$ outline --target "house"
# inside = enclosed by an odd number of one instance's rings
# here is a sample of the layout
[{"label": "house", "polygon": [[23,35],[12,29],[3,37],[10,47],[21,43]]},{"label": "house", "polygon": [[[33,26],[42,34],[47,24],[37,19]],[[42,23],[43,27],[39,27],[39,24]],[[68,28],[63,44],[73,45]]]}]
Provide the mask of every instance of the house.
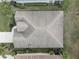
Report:
[{"label": "house", "polygon": [[4,1],[11,2],[9,1],[14,1],[18,3],[40,3],[38,2],[45,3],[49,3],[51,1],[53,3],[57,1],[62,2],[64,0],[0,0],[0,2]]},{"label": "house", "polygon": [[62,18],[64,18],[63,11],[25,11],[17,10],[15,14],[15,19],[16,25],[14,29],[13,43],[15,48],[63,48],[63,23],[64,19]]},{"label": "house", "polygon": [[28,54],[17,54],[15,57],[15,59],[62,59],[62,56],[56,55],[51,55],[44,53],[30,53]]}]

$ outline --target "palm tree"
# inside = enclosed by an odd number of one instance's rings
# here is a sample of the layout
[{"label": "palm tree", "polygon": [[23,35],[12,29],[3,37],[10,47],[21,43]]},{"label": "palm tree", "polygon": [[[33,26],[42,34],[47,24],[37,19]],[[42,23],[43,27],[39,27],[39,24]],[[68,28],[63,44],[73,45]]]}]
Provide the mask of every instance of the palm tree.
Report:
[{"label": "palm tree", "polygon": [[3,46],[1,43],[0,48],[0,55],[2,55],[5,59],[5,53],[6,55],[5,51],[5,47],[7,46]]},{"label": "palm tree", "polygon": [[16,55],[15,54],[13,50],[12,44],[0,44],[0,55],[2,55],[5,59],[5,55],[7,54],[10,55],[8,54],[12,55]]}]

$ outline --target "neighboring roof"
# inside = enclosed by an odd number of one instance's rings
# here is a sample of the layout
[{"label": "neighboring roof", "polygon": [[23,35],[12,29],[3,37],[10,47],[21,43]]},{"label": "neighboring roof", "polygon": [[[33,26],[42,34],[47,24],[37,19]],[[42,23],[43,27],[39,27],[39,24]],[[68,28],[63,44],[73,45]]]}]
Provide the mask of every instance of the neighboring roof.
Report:
[{"label": "neighboring roof", "polygon": [[[15,49],[16,48],[63,48],[63,24],[64,18],[63,20],[64,14],[63,16],[63,11],[16,11],[15,17],[16,25],[17,28],[14,30],[14,36],[13,41]],[[23,22],[28,25],[23,25],[26,26],[27,26],[26,30],[23,29],[25,31],[20,31],[18,31],[19,26],[20,28],[22,29],[20,30],[22,30],[23,27],[21,27],[20,26],[21,26],[21,24],[17,25],[18,23],[19,22]]]},{"label": "neighboring roof", "polygon": [[[43,2],[49,3],[51,1],[54,3],[56,1],[64,1],[62,0],[14,0],[12,1],[16,1],[18,3],[34,3],[38,2],[36,3]],[[5,1],[10,2],[11,0],[7,0]],[[3,1],[0,0],[0,1],[1,2]],[[6,0],[2,0],[4,1]]]},{"label": "neighboring roof", "polygon": [[62,56],[58,55],[52,55],[41,53],[36,53],[34,54],[19,54],[15,56],[15,59],[62,59]]},{"label": "neighboring roof", "polygon": [[16,0],[17,3],[31,3],[40,2],[44,2],[49,3],[51,1],[54,3],[56,1],[62,1],[64,0]]}]

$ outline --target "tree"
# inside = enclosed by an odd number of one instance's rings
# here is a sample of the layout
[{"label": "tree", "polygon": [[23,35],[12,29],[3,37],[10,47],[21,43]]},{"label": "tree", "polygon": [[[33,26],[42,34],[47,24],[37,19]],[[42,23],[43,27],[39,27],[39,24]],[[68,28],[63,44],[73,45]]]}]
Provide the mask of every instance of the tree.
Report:
[{"label": "tree", "polygon": [[10,54],[11,55],[15,55],[14,49],[13,48],[13,44],[0,44],[0,56],[1,54],[4,58],[6,54],[9,55]]}]

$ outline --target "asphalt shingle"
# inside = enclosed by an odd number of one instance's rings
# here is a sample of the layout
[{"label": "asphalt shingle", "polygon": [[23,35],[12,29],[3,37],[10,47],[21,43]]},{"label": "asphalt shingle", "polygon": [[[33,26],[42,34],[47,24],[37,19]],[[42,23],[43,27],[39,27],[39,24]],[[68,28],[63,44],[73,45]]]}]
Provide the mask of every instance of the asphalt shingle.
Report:
[{"label": "asphalt shingle", "polygon": [[16,25],[16,29],[14,31],[14,36],[13,41],[15,49],[16,48],[63,48],[63,24],[64,18],[63,20],[64,14],[63,16],[63,11],[16,11],[15,18],[16,24],[18,24],[18,22],[22,22],[20,20],[26,24],[28,25],[24,25],[24,27],[27,26],[27,28],[23,31],[18,31],[18,28],[22,25],[20,24],[18,25],[20,26]]}]

